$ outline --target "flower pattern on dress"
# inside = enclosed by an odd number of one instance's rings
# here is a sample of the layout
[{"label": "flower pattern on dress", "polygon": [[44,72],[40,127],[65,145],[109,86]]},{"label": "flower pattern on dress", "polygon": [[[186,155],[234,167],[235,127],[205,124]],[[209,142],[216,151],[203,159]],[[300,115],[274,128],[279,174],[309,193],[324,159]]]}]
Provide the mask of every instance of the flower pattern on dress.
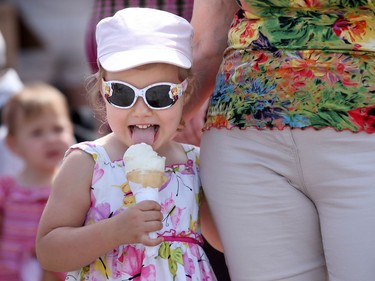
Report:
[{"label": "flower pattern on dress", "polygon": [[173,195],[171,192],[171,196],[161,203],[161,212],[167,215],[163,218],[163,222],[167,227],[171,223],[173,228],[175,229],[179,226],[182,215],[182,212],[187,208],[181,208],[177,207],[173,199]]},{"label": "flower pattern on dress", "polygon": [[123,250],[121,255],[118,260],[122,263],[122,271],[127,275],[131,276],[129,280],[149,281],[156,280],[156,276],[155,265],[151,264],[147,266],[143,266],[144,251],[133,246],[127,245]]},{"label": "flower pattern on dress", "polygon": [[241,128],[254,127],[261,129],[305,128],[310,127],[317,129],[331,127],[338,131],[345,130],[356,132],[362,131],[372,133],[375,129],[374,119],[375,93],[375,5],[373,0],[255,0],[240,0],[242,8],[235,16],[228,37],[228,47],[224,53],[224,59],[217,76],[216,85],[212,95],[205,126],[205,131],[212,127],[230,129],[236,127]]},{"label": "flower pattern on dress", "polygon": [[[144,253],[145,247],[140,244],[121,245],[78,271],[67,273],[67,281],[74,280],[97,281],[101,280],[118,281],[128,280],[143,281],[168,281],[191,280],[195,281],[208,280],[217,280],[201,245],[203,241],[199,223],[199,207],[202,190],[199,175],[199,148],[188,145],[183,145],[188,159],[185,163],[179,163],[166,167],[165,172],[168,180],[159,190],[159,201],[163,218],[163,227],[158,235],[170,238],[157,246],[159,254],[155,257],[147,257]],[[84,142],[74,145],[68,150],[67,154],[76,149],[82,150],[90,154],[95,162],[91,190],[91,204],[84,225],[92,224],[117,215],[136,203],[125,176],[126,168],[122,160],[111,161],[104,148],[94,142]]]}]

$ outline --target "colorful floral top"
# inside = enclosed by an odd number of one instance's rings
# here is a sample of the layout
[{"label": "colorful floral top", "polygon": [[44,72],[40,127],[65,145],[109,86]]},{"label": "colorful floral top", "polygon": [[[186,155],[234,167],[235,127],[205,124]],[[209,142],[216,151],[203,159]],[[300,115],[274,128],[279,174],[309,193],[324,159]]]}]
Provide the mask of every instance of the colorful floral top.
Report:
[{"label": "colorful floral top", "polygon": [[242,8],[235,16],[228,37],[228,47],[225,52],[223,61],[217,77],[216,86],[212,96],[205,128],[239,128],[254,127],[261,129],[305,128],[310,127],[317,129],[329,127],[339,130],[375,132],[375,0],[236,0]]},{"label": "colorful floral top", "polygon": [[[189,160],[185,163],[166,167],[165,173],[168,179],[158,192],[163,215],[163,229],[157,233],[165,237],[165,241],[158,246],[158,253],[156,257],[146,257],[145,252],[145,247],[140,244],[122,245],[99,258],[91,264],[77,271],[68,273],[66,281],[77,280],[93,281],[101,280],[122,281],[126,280],[141,281],[165,281],[192,280],[196,281],[207,280],[217,280],[206,255],[201,247],[202,239],[198,217],[199,203],[201,192],[201,186],[199,174],[199,148],[189,145],[183,145]],[[125,177],[125,168],[123,160],[111,161],[108,155],[103,147],[93,142],[84,142],[73,146],[67,151],[68,155],[73,149],[80,149],[90,154],[95,162],[91,191],[91,206],[86,218],[85,225],[91,224],[118,214],[136,202]]]}]

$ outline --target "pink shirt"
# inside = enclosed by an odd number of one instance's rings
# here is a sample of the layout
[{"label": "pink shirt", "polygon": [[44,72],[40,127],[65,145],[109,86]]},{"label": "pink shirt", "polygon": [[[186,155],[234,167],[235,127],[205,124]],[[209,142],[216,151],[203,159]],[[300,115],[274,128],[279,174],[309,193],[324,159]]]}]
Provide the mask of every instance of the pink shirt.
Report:
[{"label": "pink shirt", "polygon": [[2,220],[1,224],[0,249],[0,280],[19,280],[20,265],[29,258],[35,256],[35,242],[37,230],[40,218],[50,193],[50,186],[41,187],[27,186],[22,186],[18,185],[14,178],[8,177],[0,177],[0,209]]}]

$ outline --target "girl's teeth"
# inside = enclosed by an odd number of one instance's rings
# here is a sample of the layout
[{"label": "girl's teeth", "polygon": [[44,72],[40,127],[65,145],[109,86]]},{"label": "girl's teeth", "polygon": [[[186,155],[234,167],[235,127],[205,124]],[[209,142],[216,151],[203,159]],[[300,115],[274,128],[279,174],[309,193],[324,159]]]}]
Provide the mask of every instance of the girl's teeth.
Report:
[{"label": "girl's teeth", "polygon": [[135,125],[136,127],[141,129],[145,129],[151,126],[152,125]]}]

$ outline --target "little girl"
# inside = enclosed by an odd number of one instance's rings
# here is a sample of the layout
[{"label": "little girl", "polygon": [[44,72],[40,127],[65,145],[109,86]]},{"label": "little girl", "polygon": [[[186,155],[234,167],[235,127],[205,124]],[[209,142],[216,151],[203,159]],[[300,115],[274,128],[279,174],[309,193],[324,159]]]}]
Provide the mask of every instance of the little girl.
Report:
[{"label": "little girl", "polygon": [[[95,77],[97,87],[94,92],[101,91],[100,101],[104,103],[104,111],[112,132],[96,141],[79,143],[71,147],[54,182],[53,190],[42,217],[37,238],[37,255],[44,268],[54,271],[68,271],[67,280],[217,280],[202,247],[201,223],[208,240],[217,248],[221,246],[207,206],[202,194],[199,172],[199,149],[192,145],[178,143],[172,140],[181,126],[182,109],[191,89],[191,77],[190,72],[192,55],[191,50],[192,26],[184,19],[168,12],[146,8],[126,8],[99,22],[96,31],[99,71]],[[122,159],[129,146],[141,142],[149,144],[161,156],[167,157],[165,173],[168,179],[159,191],[160,204],[148,200],[136,204],[125,177],[126,167]],[[151,257],[145,255],[145,246],[158,246],[157,256]],[[158,238],[149,238],[149,232],[158,232]]]},{"label": "little girl", "polygon": [[24,163],[22,171],[14,177],[8,176],[0,176],[0,220],[1,224],[0,247],[0,280],[29,281],[64,280],[63,276],[49,272],[43,273],[36,259],[35,250],[35,242],[38,224],[44,207],[50,194],[52,178],[60,164],[65,152],[74,142],[73,129],[66,100],[63,94],[53,87],[42,83],[26,84],[24,88],[7,102],[3,112],[3,121],[8,130],[6,138],[6,143],[13,152],[22,159]]}]

